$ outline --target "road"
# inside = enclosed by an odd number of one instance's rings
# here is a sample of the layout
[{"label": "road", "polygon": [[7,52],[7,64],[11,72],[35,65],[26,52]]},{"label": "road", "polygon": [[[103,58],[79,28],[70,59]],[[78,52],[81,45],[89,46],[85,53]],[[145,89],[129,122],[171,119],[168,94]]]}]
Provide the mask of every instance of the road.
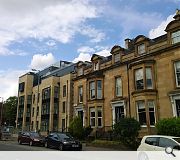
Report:
[{"label": "road", "polygon": [[[51,149],[43,147],[35,146],[24,145],[20,145],[15,141],[0,141],[0,151],[55,151],[55,149]],[[88,146],[84,146],[83,144],[83,149],[81,150],[86,151],[114,151],[113,149],[105,148],[94,147]]]}]

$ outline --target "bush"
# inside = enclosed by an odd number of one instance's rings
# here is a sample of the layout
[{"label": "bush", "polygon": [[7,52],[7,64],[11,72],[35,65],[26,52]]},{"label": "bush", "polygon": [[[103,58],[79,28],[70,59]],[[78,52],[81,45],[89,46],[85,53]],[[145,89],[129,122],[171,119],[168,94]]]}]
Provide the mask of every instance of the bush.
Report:
[{"label": "bush", "polygon": [[81,118],[79,117],[75,117],[71,123],[70,122],[69,130],[70,134],[74,137],[78,139],[81,139],[82,140],[88,137],[92,131],[93,130],[90,126],[88,127],[83,127]]},{"label": "bush", "polygon": [[119,122],[114,125],[113,130],[114,133],[117,138],[126,145],[131,146],[133,148],[137,147],[137,139],[140,128],[140,123],[136,120],[133,118],[122,118]]},{"label": "bush", "polygon": [[163,119],[157,122],[156,125],[157,133],[163,135],[175,136],[180,137],[180,117],[176,118],[176,117],[173,118]]},{"label": "bush", "polygon": [[84,133],[84,129],[82,123],[82,121],[80,117],[75,117],[71,123],[70,122],[69,130],[70,134],[74,137],[78,139],[82,139]]}]

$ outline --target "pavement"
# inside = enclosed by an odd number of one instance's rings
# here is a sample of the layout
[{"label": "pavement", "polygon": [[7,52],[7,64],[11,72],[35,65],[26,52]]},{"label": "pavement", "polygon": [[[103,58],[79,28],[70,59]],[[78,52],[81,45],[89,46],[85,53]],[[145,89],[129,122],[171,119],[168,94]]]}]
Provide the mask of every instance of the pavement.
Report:
[{"label": "pavement", "polygon": [[[24,145],[26,144],[22,145],[19,145],[17,141],[8,140],[6,141],[0,141],[0,151],[56,151],[55,149],[51,149],[43,147],[38,146],[34,146]],[[108,148],[104,148],[98,147],[86,146],[84,143],[83,145],[83,149],[81,150],[86,151],[115,151],[114,149]]]}]

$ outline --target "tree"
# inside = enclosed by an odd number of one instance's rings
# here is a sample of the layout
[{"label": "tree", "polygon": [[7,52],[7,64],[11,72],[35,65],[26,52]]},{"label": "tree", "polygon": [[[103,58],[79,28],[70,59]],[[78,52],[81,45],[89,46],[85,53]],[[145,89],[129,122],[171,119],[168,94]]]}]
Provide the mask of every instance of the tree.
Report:
[{"label": "tree", "polygon": [[18,100],[16,96],[12,96],[14,97],[10,97],[5,101],[4,106],[4,121],[5,121],[7,125],[15,126],[16,115],[17,111],[17,104]]}]

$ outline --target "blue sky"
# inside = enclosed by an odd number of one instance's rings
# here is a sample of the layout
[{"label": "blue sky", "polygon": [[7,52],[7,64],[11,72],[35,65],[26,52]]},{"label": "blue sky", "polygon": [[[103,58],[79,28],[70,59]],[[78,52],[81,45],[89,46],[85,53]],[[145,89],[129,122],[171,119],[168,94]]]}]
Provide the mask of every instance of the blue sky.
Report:
[{"label": "blue sky", "polygon": [[117,44],[124,47],[124,38],[135,38],[137,35],[142,34],[148,37],[153,38],[165,33],[163,28],[171,21],[176,9],[180,7],[180,0],[98,0],[33,0],[29,1],[19,0],[0,0],[0,16],[1,14],[0,26],[0,97],[8,98],[10,96],[17,95],[18,77],[32,68],[41,69],[59,60],[75,61],[82,60],[89,60],[92,54],[95,53],[107,56],[112,46]]}]

